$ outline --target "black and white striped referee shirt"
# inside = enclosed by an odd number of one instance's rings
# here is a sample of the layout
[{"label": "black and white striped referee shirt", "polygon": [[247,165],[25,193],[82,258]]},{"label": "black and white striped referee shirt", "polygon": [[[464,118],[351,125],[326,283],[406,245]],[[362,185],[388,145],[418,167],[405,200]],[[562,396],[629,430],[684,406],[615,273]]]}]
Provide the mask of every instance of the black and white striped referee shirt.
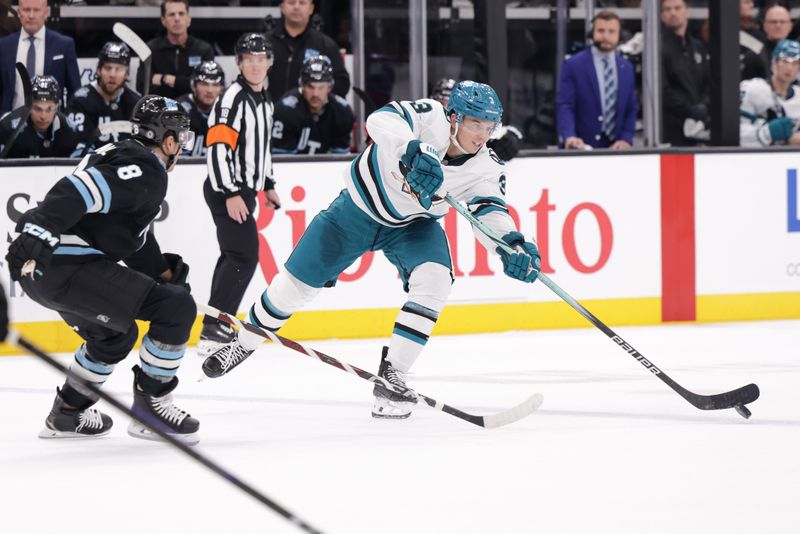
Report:
[{"label": "black and white striped referee shirt", "polygon": [[273,120],[273,105],[266,89],[255,93],[240,75],[216,102],[208,118],[209,131],[206,138],[208,171],[211,185],[214,191],[225,194],[226,198],[240,194],[245,189],[255,192],[274,188],[271,154],[271,132]]}]

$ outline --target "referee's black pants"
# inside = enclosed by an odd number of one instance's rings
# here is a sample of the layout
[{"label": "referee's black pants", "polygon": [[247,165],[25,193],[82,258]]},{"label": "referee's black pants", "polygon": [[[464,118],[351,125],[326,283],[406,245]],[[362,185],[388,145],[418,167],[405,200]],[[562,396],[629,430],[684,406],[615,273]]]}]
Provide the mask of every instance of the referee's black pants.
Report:
[{"label": "referee's black pants", "polygon": [[[213,218],[220,250],[220,256],[215,266],[210,293],[209,305],[230,314],[236,314],[258,264],[258,234],[254,213],[256,206],[256,198],[254,192],[243,189],[242,196],[250,213],[245,222],[240,224],[229,217],[226,206],[224,195],[216,192],[212,189],[210,182],[207,178],[204,184],[204,196]],[[213,324],[215,320],[206,316],[203,324]]]}]

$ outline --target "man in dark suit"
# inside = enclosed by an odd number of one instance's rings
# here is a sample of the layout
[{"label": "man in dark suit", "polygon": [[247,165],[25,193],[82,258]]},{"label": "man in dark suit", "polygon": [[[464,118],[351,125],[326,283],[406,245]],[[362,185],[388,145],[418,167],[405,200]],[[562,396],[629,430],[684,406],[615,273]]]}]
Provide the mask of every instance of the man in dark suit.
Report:
[{"label": "man in dark suit", "polygon": [[[22,83],[16,73],[15,63],[20,62],[26,66],[31,77],[38,75],[52,75],[69,96],[80,87],[80,78],[74,40],[44,26],[50,12],[46,0],[20,0],[18,11],[22,30],[0,39],[0,86],[2,90],[0,97],[0,113],[4,113],[23,105]],[[62,104],[67,99],[61,98]]]},{"label": "man in dark suit", "polygon": [[557,126],[561,145],[566,149],[597,148],[626,149],[632,147],[637,109],[635,90],[634,70],[632,64],[615,52],[620,37],[621,21],[615,13],[603,10],[593,18],[592,40],[594,44],[563,63],[556,100],[557,108]]}]

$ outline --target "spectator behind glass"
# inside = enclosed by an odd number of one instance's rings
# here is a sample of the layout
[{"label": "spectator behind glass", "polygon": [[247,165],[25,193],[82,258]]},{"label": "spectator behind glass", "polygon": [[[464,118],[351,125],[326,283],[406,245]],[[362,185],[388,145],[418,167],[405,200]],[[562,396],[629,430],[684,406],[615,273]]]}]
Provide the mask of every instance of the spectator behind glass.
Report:
[{"label": "spectator behind glass", "polygon": [[774,4],[767,7],[764,13],[764,18],[763,29],[766,36],[765,48],[766,58],[772,58],[773,51],[779,42],[788,38],[792,29],[792,25],[790,13],[787,8],[779,4]]},{"label": "spectator behind glass", "polygon": [[273,132],[273,153],[307,154],[344,153],[349,152],[351,134],[354,122],[354,114],[346,100],[342,97],[332,93],[333,85],[333,73],[330,60],[325,56],[313,56],[306,61],[301,72],[298,87],[291,90],[282,97],[275,107]]},{"label": "spectator behind glass", "polygon": [[[69,98],[80,86],[80,76],[78,67],[74,40],[44,26],[50,12],[46,0],[20,0],[18,10],[22,30],[8,35],[0,40],[0,86],[2,93],[0,100],[0,115],[25,104],[21,81],[14,66],[18,61],[27,67],[29,76],[50,75],[54,77],[60,88],[65,88]],[[58,102],[67,102],[62,95]]]},{"label": "spectator behind glass", "polygon": [[[188,30],[191,24],[188,0],[166,0],[161,6],[161,22],[167,33],[163,36],[149,41],[148,45],[152,52],[151,79],[148,93],[155,94],[175,99],[191,91],[190,77],[194,69],[204,61],[214,60],[213,49],[209,43],[189,35]],[[137,72],[137,91],[142,92],[144,87],[143,68]]]},{"label": "spectator behind glass", "polygon": [[665,27],[662,31],[662,107],[663,141],[674,146],[696,146],[708,137],[709,114],[708,110],[710,73],[708,52],[704,44],[698,39],[688,33],[689,8],[684,0],[663,0],[661,6],[661,20]]},{"label": "spectator behind glass", "polygon": [[207,135],[209,114],[216,100],[223,93],[225,86],[225,78],[223,69],[214,61],[206,61],[196,67],[191,78],[192,93],[182,96],[178,101],[190,117],[190,127],[195,135],[195,142],[192,151],[186,151],[183,155],[198,156],[205,156],[207,152],[205,141]]},{"label": "spectator behind glass", "polygon": [[268,91],[273,101],[277,102],[287,91],[295,87],[300,76],[301,68],[310,57],[321,55],[327,56],[331,60],[334,82],[333,92],[342,97],[346,96],[350,87],[350,80],[337,44],[333,39],[308,25],[314,10],[313,0],[282,0],[280,6],[282,18],[277,27],[268,33],[274,52],[274,64],[269,73]]},{"label": "spectator behind glass", "polygon": [[615,13],[603,10],[594,17],[592,31],[592,45],[564,62],[556,98],[558,131],[560,142],[565,149],[581,149],[587,146],[596,148],[629,149],[633,141],[637,108],[635,93],[635,76],[632,64],[615,52],[620,37],[621,21]]},{"label": "spectator behind glass", "polygon": [[80,88],[70,101],[67,111],[71,125],[88,145],[98,147],[110,142],[115,142],[131,136],[126,134],[112,133],[102,134],[97,128],[112,121],[128,121],[141,95],[126,86],[128,78],[131,51],[125,43],[110,41],[105,43],[98,56],[95,81]]},{"label": "spectator behind glass", "polygon": [[61,96],[60,87],[53,76],[36,76],[32,81],[32,99],[30,115],[26,123],[14,138],[20,119],[8,114],[0,123],[0,153],[7,143],[12,143],[6,157],[13,158],[78,157],[85,147],[70,127],[66,116],[58,112],[59,100]]},{"label": "spectator behind glass", "polygon": [[784,40],[777,44],[773,52],[771,69],[773,73],[769,81],[759,78],[742,81],[740,85],[740,145],[744,147],[757,147],[777,145],[800,145],[800,133],[797,133],[797,125],[800,120],[800,88],[793,84],[800,72],[800,43],[790,40]]},{"label": "spectator behind glass", "polygon": [[740,30],[739,34],[740,52],[740,80],[755,78],[764,78],[768,77],[769,66],[764,50],[764,44],[766,40],[766,34],[762,31],[756,19],[757,13],[753,0],[740,0]]}]

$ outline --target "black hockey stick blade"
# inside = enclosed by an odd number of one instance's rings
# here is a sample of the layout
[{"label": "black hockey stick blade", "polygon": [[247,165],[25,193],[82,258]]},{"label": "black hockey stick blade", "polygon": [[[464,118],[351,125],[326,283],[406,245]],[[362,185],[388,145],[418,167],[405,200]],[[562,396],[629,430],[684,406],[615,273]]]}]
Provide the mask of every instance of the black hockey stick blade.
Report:
[{"label": "black hockey stick blade", "polygon": [[759,388],[756,384],[752,383],[731,391],[723,393],[710,395],[701,395],[690,392],[684,389],[681,395],[697,408],[704,410],[715,410],[733,408],[744,406],[757,400],[761,394]]},{"label": "black hockey stick blade", "polygon": [[376,109],[376,105],[370,96],[363,89],[353,86],[351,88],[356,95],[362,100],[365,106],[365,116],[369,115]]},{"label": "black hockey stick blade", "polygon": [[50,355],[31,342],[22,337],[15,330],[10,330],[6,342],[17,345],[64,375],[77,382],[132,419],[136,420],[162,439],[247,494],[254,498],[304,531],[313,534],[322,534],[319,530],[311,526],[292,512],[265,495],[210,459],[193,448],[162,429],[162,425],[156,420],[146,416],[140,411],[135,412],[108,393],[75,373],[57,361]]},{"label": "black hockey stick blade", "polygon": [[421,400],[430,407],[481,427],[488,428],[495,428],[507,425],[525,418],[539,408],[543,401],[543,396],[538,392],[516,406],[491,415],[476,415],[465,412],[410,389],[390,383],[382,378],[373,374],[292,340],[250,324],[242,322],[236,317],[199,302],[196,302],[198,310],[209,316],[243,330],[246,330],[295,351],[317,359],[327,364],[392,391],[403,395]]},{"label": "black hockey stick blade", "polygon": [[[651,372],[695,407],[704,410],[713,410],[734,408],[744,417],[749,417],[749,410],[743,409],[745,405],[758,399],[760,392],[758,386],[753,383],[728,392],[712,395],[700,395],[689,391],[676,382],[660,369],[647,359],[570,295],[544,274],[540,272],[538,279],[592,324],[604,333],[618,345]],[[441,197],[477,229],[508,253],[516,252],[488,227],[476,218],[463,206],[447,193],[439,192]]]},{"label": "black hockey stick blade", "polygon": [[32,104],[32,89],[31,78],[29,73],[25,65],[20,62],[16,62],[16,69],[20,77],[22,82],[24,101],[25,106],[30,107]]}]

